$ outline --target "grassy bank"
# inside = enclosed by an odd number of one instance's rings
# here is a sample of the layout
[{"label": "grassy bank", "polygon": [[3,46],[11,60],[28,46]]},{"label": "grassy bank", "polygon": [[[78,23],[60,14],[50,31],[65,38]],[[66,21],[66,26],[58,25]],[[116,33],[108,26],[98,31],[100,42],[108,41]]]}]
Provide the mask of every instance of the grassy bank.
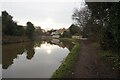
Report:
[{"label": "grassy bank", "polygon": [[110,51],[106,50],[106,51],[101,49],[100,48],[100,44],[97,42],[93,43],[92,42],[92,46],[93,46],[100,49],[100,50],[98,53],[98,57],[99,56],[102,58],[111,65],[112,65],[113,70],[120,72],[120,55],[117,53]]},{"label": "grassy bank", "polygon": [[70,41],[74,39],[70,38],[59,38],[59,40],[65,40]]},{"label": "grassy bank", "polygon": [[[59,78],[57,79],[61,78],[65,78],[69,76],[72,72],[73,67],[79,52],[80,46],[79,42],[78,44],[77,42],[74,47],[73,47],[71,51],[65,59],[64,61],[60,66],[53,74],[51,78],[51,79],[54,78]],[[65,39],[64,38],[64,40],[65,40]]]},{"label": "grassy bank", "polygon": [[79,39],[67,38],[59,38],[60,41],[64,41],[73,42],[71,43],[75,44],[79,42]]}]

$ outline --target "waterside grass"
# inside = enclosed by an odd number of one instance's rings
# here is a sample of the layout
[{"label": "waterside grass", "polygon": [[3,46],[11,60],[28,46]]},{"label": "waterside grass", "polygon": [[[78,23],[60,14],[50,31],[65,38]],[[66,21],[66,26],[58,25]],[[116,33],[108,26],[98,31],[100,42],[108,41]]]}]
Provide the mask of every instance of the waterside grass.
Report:
[{"label": "waterside grass", "polygon": [[[75,42],[75,44],[71,51],[65,59],[60,66],[53,74],[51,78],[51,79],[55,78],[59,79],[60,78],[66,78],[72,73],[73,67],[79,53],[80,45],[78,42]],[[61,40],[65,40],[67,39],[63,39]]]}]

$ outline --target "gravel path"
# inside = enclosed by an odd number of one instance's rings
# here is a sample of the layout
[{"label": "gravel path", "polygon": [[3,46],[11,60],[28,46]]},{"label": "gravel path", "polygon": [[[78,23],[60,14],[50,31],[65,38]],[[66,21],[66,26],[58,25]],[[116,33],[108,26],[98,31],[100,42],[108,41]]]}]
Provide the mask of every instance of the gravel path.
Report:
[{"label": "gravel path", "polygon": [[80,42],[81,47],[79,55],[75,64],[73,74],[70,76],[73,78],[118,78],[118,73],[114,72],[112,69],[112,67],[104,61],[97,55],[97,51],[100,50],[92,46],[90,42],[86,40],[81,40],[81,44]]}]

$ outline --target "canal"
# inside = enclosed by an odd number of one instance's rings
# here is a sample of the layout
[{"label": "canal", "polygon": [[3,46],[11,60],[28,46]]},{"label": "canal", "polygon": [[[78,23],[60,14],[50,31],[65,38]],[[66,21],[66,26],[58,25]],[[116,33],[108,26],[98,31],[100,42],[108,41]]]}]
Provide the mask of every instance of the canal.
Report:
[{"label": "canal", "polygon": [[39,40],[32,42],[23,43],[19,43],[3,45],[3,49],[2,56],[3,57],[2,62],[2,77],[5,78],[50,78],[54,71],[60,66],[62,62],[66,57],[69,53],[73,46],[73,44],[72,43],[68,43],[68,41],[65,41],[63,42],[56,39],[52,39],[54,40]]}]

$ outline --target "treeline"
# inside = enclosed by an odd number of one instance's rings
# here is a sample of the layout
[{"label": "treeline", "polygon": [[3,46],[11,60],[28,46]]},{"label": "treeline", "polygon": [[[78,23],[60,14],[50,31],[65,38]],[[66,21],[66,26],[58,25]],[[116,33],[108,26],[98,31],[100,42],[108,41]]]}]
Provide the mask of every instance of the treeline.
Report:
[{"label": "treeline", "polygon": [[[87,2],[85,8],[81,10],[77,9],[75,10],[73,15],[73,19],[76,20],[77,25],[81,26],[82,23],[82,33],[88,34],[89,38],[92,37],[92,39],[98,41],[100,44],[101,48],[105,49],[106,50],[110,50],[114,52],[119,53],[120,51],[120,43],[119,45],[120,39],[120,2],[116,3],[114,2],[110,3],[112,2],[99,2],[101,3],[95,2]],[[80,16],[85,16],[83,17]]]},{"label": "treeline", "polygon": [[64,32],[61,36],[62,37],[69,37],[70,38],[74,35],[75,36],[79,36],[80,34],[80,28],[77,26],[73,24],[71,24],[71,26],[65,31]]},{"label": "treeline", "polygon": [[8,35],[6,36],[26,36],[30,39],[34,38],[33,37],[33,35],[35,30],[34,26],[31,22],[27,22],[26,25],[27,26],[17,25],[17,22],[13,21],[13,17],[12,16],[7,13],[9,12],[3,11],[2,12],[2,35],[4,36]]},{"label": "treeline", "polygon": [[114,3],[109,2],[105,3],[104,2],[100,3],[87,3],[89,8],[92,12],[92,17],[94,20],[95,22],[96,20],[100,22],[97,24],[98,30],[99,41],[101,45],[102,48],[105,49],[111,50],[113,51],[120,52],[120,44],[119,46],[120,38],[120,26],[119,28],[120,24],[120,2],[116,3],[112,2]]}]

